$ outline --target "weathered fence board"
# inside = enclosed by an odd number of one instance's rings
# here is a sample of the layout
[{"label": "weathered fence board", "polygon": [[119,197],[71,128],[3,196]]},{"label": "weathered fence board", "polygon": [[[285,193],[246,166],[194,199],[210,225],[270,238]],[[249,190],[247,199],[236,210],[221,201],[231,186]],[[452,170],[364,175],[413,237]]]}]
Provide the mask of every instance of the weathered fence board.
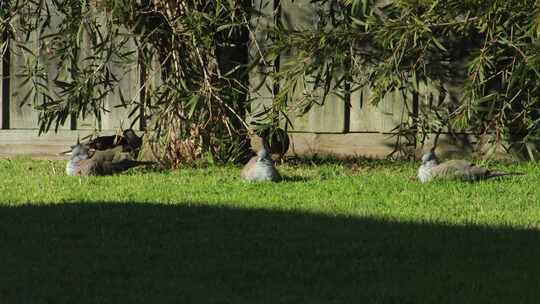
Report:
[{"label": "weathered fence board", "polygon": [[[78,137],[82,138],[92,134],[92,130],[60,130],[57,132],[51,132],[40,135],[34,130],[0,130],[0,158],[5,157],[9,157],[21,154],[27,155],[38,158],[48,158],[65,159],[69,156],[59,154],[69,149],[69,147],[75,143]],[[104,131],[102,135],[114,135],[113,131]]]},{"label": "weathered fence board", "polygon": [[[10,67],[9,58],[9,51],[7,49],[4,57],[4,51],[2,48],[0,51],[0,75],[1,79],[0,84],[0,130],[8,128],[8,120],[7,106],[9,91],[9,87],[8,83],[9,79],[9,65]],[[0,46],[5,42],[7,43],[6,35],[0,33]]]},{"label": "weathered fence board", "polygon": [[[123,97],[129,104],[132,101],[138,102],[140,97],[140,72],[136,59],[129,67],[127,73],[121,69],[116,67],[111,67],[112,71],[119,77],[119,90],[116,90],[113,95],[108,95],[105,100],[105,106],[108,112],[103,114],[102,129],[111,130],[121,128],[125,129],[130,128],[134,119],[135,121],[133,127],[134,128],[138,129],[139,125],[138,126],[137,112],[129,118],[129,114],[134,110],[134,105],[128,106],[127,107],[123,105],[120,97],[120,90]],[[133,44],[132,48],[136,48]]]},{"label": "weathered fence board", "polygon": [[371,101],[371,95],[369,88],[364,88],[351,93],[350,132],[380,132],[389,133],[395,131],[394,129],[403,121],[407,120],[409,116],[407,105],[411,105],[411,97],[405,100],[401,93],[396,91],[389,94],[375,105]]},{"label": "weathered fence board", "polygon": [[[11,65],[10,70],[10,94],[9,98],[10,120],[10,129],[36,129],[38,126],[38,121],[39,113],[33,108],[45,100],[34,93],[31,81],[40,81],[35,78],[29,82],[27,76],[22,75],[32,70],[33,67],[42,66],[48,75],[48,81],[49,93],[52,98],[58,98],[58,93],[53,84],[54,79],[62,77],[58,68],[58,59],[52,58],[52,51],[48,45],[42,41],[40,41],[41,37],[54,33],[61,20],[57,14],[51,10],[50,26],[44,27],[43,31],[36,30],[31,33],[26,41],[22,42],[22,47],[11,42],[10,49],[10,61]],[[68,119],[64,125],[59,127],[59,129],[70,129],[70,120]],[[19,20],[15,18],[15,29],[18,30]]]},{"label": "weathered fence board", "polygon": [[[129,107],[123,106],[118,93],[107,96],[105,104],[109,112],[104,114],[103,129],[111,130],[121,128],[126,129],[132,126],[132,121],[137,118],[136,117],[138,113],[135,113],[133,117],[128,117],[132,109],[133,111],[133,106]],[[139,79],[138,70],[135,66],[131,71],[125,74],[120,81],[119,86],[126,101],[137,100],[139,95]],[[132,127],[138,129],[137,119]]]},{"label": "weathered fence board", "polygon": [[[12,43],[11,46],[10,91],[11,93],[8,102],[9,102],[10,128],[15,129],[32,129],[37,128],[38,112],[33,109],[32,102],[34,99],[34,92],[30,93],[25,103],[26,93],[30,91],[32,86],[29,82],[23,84],[25,78],[16,76],[17,75],[24,71],[26,64],[31,64],[29,57],[23,49]],[[34,32],[30,34],[28,41],[23,45],[36,54],[40,51],[37,46],[38,33]]]},{"label": "weathered fence board", "polygon": [[[341,133],[346,130],[345,121],[346,106],[348,102],[335,95],[331,94],[326,99],[323,105],[314,105],[306,115],[299,117],[290,117],[293,122],[294,131]],[[316,10],[328,8],[305,1],[301,2],[299,1],[285,0],[281,2],[281,17],[284,25],[287,29],[298,31],[317,28],[318,24]],[[320,96],[321,101],[324,93],[321,89],[315,90],[310,83],[310,79],[307,79],[306,87],[298,89],[298,94],[302,94],[303,89],[308,91],[316,96]],[[285,63],[289,58],[291,54],[283,54],[281,64]]]},{"label": "weathered fence board", "polygon": [[[258,63],[250,73],[249,77],[250,91],[250,98],[256,101],[251,104],[251,114],[255,115],[263,111],[265,106],[267,107],[271,106],[273,99],[274,84],[272,80],[266,76],[275,67],[275,62],[265,60],[264,55],[268,47],[269,40],[266,34],[266,30],[274,24],[274,1],[266,0],[255,0],[253,4],[255,10],[259,12],[251,21],[252,27],[250,35],[251,41],[249,57],[251,62],[256,61]],[[254,117],[249,117],[250,122]]]}]

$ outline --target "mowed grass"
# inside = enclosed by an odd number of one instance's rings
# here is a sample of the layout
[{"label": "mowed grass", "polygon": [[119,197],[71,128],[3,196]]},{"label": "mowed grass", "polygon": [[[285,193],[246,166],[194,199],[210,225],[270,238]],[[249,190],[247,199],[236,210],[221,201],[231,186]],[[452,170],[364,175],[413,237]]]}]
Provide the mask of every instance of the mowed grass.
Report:
[{"label": "mowed grass", "polygon": [[423,185],[412,179],[418,164],[362,160],[353,165],[334,162],[279,166],[284,182],[251,184],[239,180],[240,167],[189,168],[172,171],[133,170],[118,176],[78,178],[64,176],[64,161],[0,160],[0,303],[537,303],[540,295],[540,167],[533,163],[508,165],[491,164],[495,169],[526,173],[525,175],[476,183],[440,182]]}]

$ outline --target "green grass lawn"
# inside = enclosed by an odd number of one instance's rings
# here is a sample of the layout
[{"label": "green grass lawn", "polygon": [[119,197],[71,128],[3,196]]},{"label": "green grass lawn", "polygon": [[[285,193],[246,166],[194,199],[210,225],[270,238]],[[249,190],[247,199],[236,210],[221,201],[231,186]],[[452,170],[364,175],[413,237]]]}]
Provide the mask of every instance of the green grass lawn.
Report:
[{"label": "green grass lawn", "polygon": [[337,162],[315,165],[284,165],[279,168],[286,181],[279,183],[248,184],[239,180],[239,167],[213,167],[162,172],[135,170],[119,176],[81,178],[64,176],[64,161],[0,160],[0,303],[391,303],[538,303],[540,298],[540,167],[533,163],[513,165],[493,164],[498,169],[523,172],[527,175],[476,183],[440,182],[424,185],[410,179],[416,172],[416,164],[361,160],[354,168]]}]

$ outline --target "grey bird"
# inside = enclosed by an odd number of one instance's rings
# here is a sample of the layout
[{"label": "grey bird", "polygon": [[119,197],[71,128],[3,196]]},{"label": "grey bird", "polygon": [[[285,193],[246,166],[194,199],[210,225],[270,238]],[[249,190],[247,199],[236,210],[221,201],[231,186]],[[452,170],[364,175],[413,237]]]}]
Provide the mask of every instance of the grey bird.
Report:
[{"label": "grey bird", "polygon": [[88,146],[77,142],[77,145],[72,146],[71,157],[66,166],[66,174],[70,176],[106,175],[108,175],[122,172],[131,168],[142,165],[152,164],[152,162],[142,162],[129,159],[128,154],[123,152],[122,146],[118,146],[112,149],[92,151]]},{"label": "grey bird", "polygon": [[274,163],[269,152],[263,147],[257,154],[257,155],[251,158],[248,162],[243,168],[241,172],[241,177],[245,180],[250,182],[269,181],[277,181],[281,180],[281,177],[274,165]]},{"label": "grey bird", "polygon": [[477,166],[470,162],[465,160],[450,160],[441,163],[437,157],[433,148],[427,153],[422,156],[422,163],[418,170],[418,179],[423,183],[438,179],[449,180],[474,181],[510,175],[518,175],[522,173],[509,173],[498,171],[491,171],[483,167]]}]

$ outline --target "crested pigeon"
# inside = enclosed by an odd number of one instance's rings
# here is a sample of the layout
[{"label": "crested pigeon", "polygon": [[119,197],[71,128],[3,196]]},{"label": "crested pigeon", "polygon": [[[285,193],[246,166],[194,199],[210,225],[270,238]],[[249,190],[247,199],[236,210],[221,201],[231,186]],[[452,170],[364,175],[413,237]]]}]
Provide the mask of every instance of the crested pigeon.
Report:
[{"label": "crested pigeon", "polygon": [[244,180],[252,182],[263,181],[279,181],[281,177],[274,165],[273,161],[270,154],[264,146],[257,154],[257,155],[251,158],[248,162],[243,168],[241,172],[241,176]]},{"label": "crested pigeon", "polygon": [[498,171],[491,171],[483,167],[477,166],[470,162],[465,160],[450,160],[441,163],[435,153],[433,148],[422,156],[422,163],[418,170],[418,179],[423,183],[429,182],[436,179],[470,181],[475,181],[509,175],[517,175],[521,173],[509,173]]},{"label": "crested pigeon", "polygon": [[91,156],[90,154],[91,150],[87,145],[81,144],[78,141],[76,145],[72,147],[71,157],[66,166],[66,171],[67,175],[74,176],[101,175],[108,175],[118,173],[137,166],[149,164],[153,162],[142,162],[129,159],[126,153],[122,152],[123,147],[119,146],[112,149],[104,150],[95,150]]}]

